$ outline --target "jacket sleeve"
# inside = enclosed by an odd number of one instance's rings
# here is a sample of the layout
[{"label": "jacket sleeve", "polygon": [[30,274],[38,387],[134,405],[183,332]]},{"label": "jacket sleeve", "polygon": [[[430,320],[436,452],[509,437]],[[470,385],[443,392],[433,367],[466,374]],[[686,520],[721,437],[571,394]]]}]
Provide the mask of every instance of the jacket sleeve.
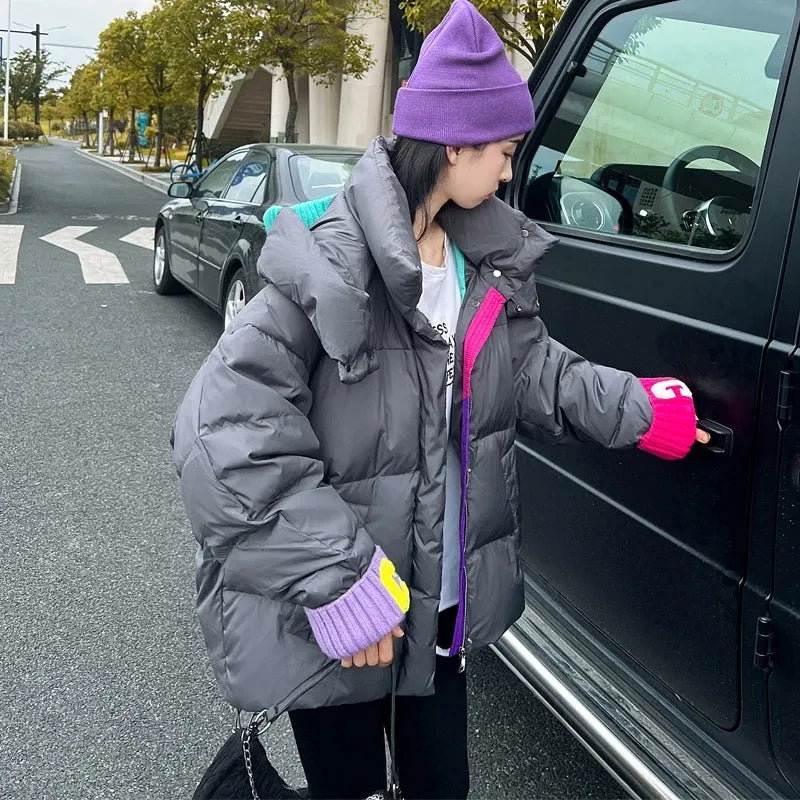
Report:
[{"label": "jacket sleeve", "polygon": [[681,381],[669,378],[638,378],[630,373],[591,363],[550,337],[542,320],[533,313],[539,309],[532,280],[529,303],[522,297],[514,299],[509,323],[519,432],[536,440],[557,443],[573,440],[594,442],[608,448],[637,447],[665,459],[678,459],[688,453],[695,439],[696,419],[691,392]]},{"label": "jacket sleeve", "polygon": [[318,441],[307,416],[313,399],[308,385],[310,372],[320,355],[320,344],[304,313],[270,285],[253,300],[222,337],[196,375],[177,412],[172,437],[173,455],[188,516],[198,543],[225,567],[225,585],[235,590],[260,594],[304,607],[319,647],[334,659],[348,656],[381,638],[401,621],[408,606],[408,590],[385,555],[376,547],[338,492],[325,482]]}]

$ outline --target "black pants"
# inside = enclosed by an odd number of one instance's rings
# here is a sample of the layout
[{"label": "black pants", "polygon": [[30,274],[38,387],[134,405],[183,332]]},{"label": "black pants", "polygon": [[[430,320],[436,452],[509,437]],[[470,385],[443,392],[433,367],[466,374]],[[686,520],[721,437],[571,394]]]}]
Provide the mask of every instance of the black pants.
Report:
[{"label": "black pants", "polygon": [[[435,695],[420,697],[396,696],[396,760],[401,792],[406,800],[464,800],[469,790],[467,744],[466,675],[458,672],[458,658],[436,657]],[[390,697],[377,701],[288,712],[298,750],[308,781],[310,796],[316,800],[362,800],[371,794],[386,788],[386,765],[384,735],[390,729]],[[440,641],[452,639],[452,628],[448,637],[443,636],[440,619]]]}]

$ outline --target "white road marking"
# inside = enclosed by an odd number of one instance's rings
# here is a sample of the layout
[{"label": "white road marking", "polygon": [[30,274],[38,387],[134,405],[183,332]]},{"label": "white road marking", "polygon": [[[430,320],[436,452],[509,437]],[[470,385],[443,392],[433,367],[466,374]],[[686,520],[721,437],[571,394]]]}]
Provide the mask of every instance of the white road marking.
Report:
[{"label": "white road marking", "polygon": [[154,227],[142,227],[119,239],[121,241],[135,245],[151,251],[154,249]]},{"label": "white road marking", "polygon": [[15,283],[19,251],[24,225],[0,225],[0,285],[10,285]]},{"label": "white road marking", "polygon": [[78,237],[95,230],[96,226],[67,226],[39,238],[45,242],[78,255],[85,282],[89,284],[128,284],[129,282],[117,256],[111,252],[79,240]]}]

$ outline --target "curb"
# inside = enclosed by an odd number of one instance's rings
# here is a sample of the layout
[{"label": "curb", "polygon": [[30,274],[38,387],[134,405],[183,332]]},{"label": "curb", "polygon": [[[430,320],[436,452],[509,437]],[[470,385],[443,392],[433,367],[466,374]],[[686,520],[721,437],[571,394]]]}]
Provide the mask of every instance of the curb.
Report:
[{"label": "curb", "polygon": [[0,216],[12,215],[17,213],[19,190],[20,192],[22,166],[18,158],[16,159],[15,169],[11,184],[12,188],[10,198],[8,203],[0,204],[0,208],[6,208],[5,211],[0,212]]},{"label": "curb", "polygon": [[170,182],[157,178],[152,175],[146,173],[142,173],[109,161],[103,157],[94,154],[78,148],[74,151],[81,155],[129,177],[143,184],[147,187],[166,195],[167,190]]}]

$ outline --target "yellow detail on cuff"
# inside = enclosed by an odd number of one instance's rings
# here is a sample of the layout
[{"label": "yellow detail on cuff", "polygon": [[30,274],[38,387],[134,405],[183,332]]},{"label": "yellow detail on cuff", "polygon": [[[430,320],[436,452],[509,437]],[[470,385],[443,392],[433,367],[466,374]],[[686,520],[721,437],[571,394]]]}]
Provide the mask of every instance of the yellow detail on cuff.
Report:
[{"label": "yellow detail on cuff", "polygon": [[410,604],[410,594],[407,586],[397,573],[393,564],[389,559],[384,557],[381,560],[379,567],[379,578],[382,584],[397,603],[400,609],[405,613],[408,611]]}]

